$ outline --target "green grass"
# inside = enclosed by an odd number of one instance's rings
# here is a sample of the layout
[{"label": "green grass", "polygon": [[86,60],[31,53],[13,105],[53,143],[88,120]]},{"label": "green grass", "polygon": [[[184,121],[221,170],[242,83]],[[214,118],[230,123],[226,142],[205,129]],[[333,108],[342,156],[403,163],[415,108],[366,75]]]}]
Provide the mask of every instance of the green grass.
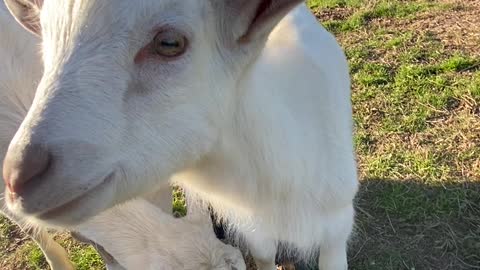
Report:
[{"label": "green grass", "polygon": [[[381,0],[383,1],[374,1],[370,6],[365,7],[365,1],[312,1],[313,5],[312,6],[325,8],[332,7],[340,7],[350,9],[356,8],[354,13],[346,19],[342,20],[333,20],[325,22],[324,25],[331,31],[335,33],[357,30],[365,26],[373,20],[383,18],[405,18],[412,17],[419,12],[424,11],[437,6],[430,1],[406,1],[406,2]],[[444,6],[438,5],[439,8]]]},{"label": "green grass", "polygon": [[22,246],[18,252],[23,255],[20,257],[24,257],[26,261],[26,267],[37,270],[44,269],[48,266],[42,252],[35,243],[31,242],[28,243]]},{"label": "green grass", "polygon": [[365,1],[359,0],[311,0],[307,2],[312,9],[321,8],[326,8],[345,7],[360,7],[363,3]]},{"label": "green grass", "polygon": [[101,258],[98,254],[93,247],[88,247],[81,245],[76,244],[71,240],[67,240],[64,244],[71,247],[69,251],[71,255],[72,260],[75,265],[77,270],[97,270],[104,269],[103,262]]},{"label": "green grass", "polygon": [[184,197],[181,189],[174,189],[173,194],[173,212],[175,216],[180,217],[185,216],[187,213],[185,197]]},{"label": "green grass", "polygon": [[[416,24],[422,25],[434,18],[473,8],[440,1],[379,1],[310,1],[323,24],[336,35],[345,49],[350,64],[353,86],[352,96],[356,134],[355,139],[362,182],[362,188],[358,198],[357,225],[350,252],[350,269],[473,269],[480,266],[480,217],[480,83],[480,48],[476,50],[466,49],[469,44],[457,44],[459,40],[447,40],[440,30],[408,26]],[[447,22],[439,27],[443,31],[458,31],[450,25],[460,22]]]},{"label": "green grass", "polygon": [[[471,33],[480,27],[464,22],[473,22],[476,14],[480,14],[480,6],[472,1],[454,3],[441,0],[309,0],[309,4],[324,25],[337,36],[349,60],[352,78],[352,96],[355,126],[355,142],[362,186],[357,201],[357,222],[349,253],[350,269],[361,270],[439,269],[463,270],[480,268],[480,127],[480,43],[463,34],[461,39],[453,39],[461,26],[465,33]],[[19,234],[15,226],[0,218],[0,269],[44,269],[46,264],[38,248]],[[87,248],[65,237],[60,237],[59,242],[68,249],[73,260],[79,269],[102,269],[101,260],[92,248]],[[174,212],[180,216],[186,214],[185,201],[180,190],[175,190]],[[437,18],[437,24],[428,24]]]}]

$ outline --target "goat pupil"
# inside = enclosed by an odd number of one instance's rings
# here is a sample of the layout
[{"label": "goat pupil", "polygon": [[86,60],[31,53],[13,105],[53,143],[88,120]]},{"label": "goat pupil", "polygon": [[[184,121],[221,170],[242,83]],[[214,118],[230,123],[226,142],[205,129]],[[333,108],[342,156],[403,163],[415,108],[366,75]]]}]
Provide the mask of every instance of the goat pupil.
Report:
[{"label": "goat pupil", "polygon": [[161,46],[164,47],[172,48],[176,48],[180,46],[179,42],[174,40],[162,40],[161,42]]}]

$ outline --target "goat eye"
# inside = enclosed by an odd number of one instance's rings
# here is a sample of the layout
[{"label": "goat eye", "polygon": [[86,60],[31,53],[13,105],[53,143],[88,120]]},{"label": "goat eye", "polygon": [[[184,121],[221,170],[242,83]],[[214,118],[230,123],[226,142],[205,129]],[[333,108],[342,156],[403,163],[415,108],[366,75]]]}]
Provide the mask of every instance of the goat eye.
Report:
[{"label": "goat eye", "polygon": [[182,55],[186,50],[187,41],[185,37],[181,34],[175,31],[164,31],[157,34],[154,39],[152,47],[154,53],[160,56],[165,57],[171,58],[172,57],[176,57]]}]

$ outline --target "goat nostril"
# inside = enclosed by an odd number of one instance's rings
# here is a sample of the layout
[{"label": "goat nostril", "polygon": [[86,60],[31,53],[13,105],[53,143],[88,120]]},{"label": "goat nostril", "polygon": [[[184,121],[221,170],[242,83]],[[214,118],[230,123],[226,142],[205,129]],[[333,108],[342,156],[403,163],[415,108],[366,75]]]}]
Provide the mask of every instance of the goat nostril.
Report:
[{"label": "goat nostril", "polygon": [[30,144],[27,146],[14,147],[8,151],[3,164],[3,175],[6,185],[10,192],[14,193],[18,193],[22,187],[26,185],[30,181],[42,174],[48,169],[51,157],[46,147],[39,144]]}]

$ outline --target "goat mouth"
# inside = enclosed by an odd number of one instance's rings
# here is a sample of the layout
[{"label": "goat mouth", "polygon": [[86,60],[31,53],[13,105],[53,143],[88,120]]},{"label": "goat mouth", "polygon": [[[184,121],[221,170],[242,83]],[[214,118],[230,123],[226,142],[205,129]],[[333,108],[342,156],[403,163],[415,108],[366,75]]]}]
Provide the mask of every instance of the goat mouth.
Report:
[{"label": "goat mouth", "polygon": [[66,214],[67,213],[72,212],[87,200],[91,200],[93,198],[92,194],[101,189],[106,187],[112,183],[115,177],[115,173],[113,172],[105,177],[103,181],[102,181],[97,185],[85,192],[71,200],[61,205],[54,208],[48,210],[36,216],[34,218],[48,222],[50,220],[54,220]]}]

